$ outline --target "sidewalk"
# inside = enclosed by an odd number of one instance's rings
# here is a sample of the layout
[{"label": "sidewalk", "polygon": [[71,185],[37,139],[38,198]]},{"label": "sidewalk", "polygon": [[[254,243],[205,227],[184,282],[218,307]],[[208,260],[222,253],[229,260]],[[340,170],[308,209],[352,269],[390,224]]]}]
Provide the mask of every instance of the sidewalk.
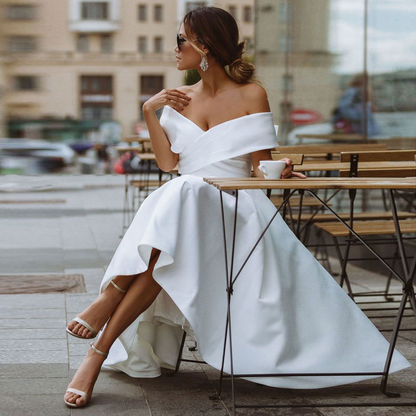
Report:
[{"label": "sidewalk", "polygon": [[[120,241],[124,192],[124,177],[118,176],[52,176],[24,177],[0,178],[0,275],[13,275],[17,280],[20,275],[48,276],[53,275],[77,276],[85,281],[85,292],[71,293],[0,295],[0,415],[5,416],[118,415],[152,416],[167,415],[230,415],[230,380],[225,380],[223,400],[213,401],[208,398],[217,388],[218,372],[206,365],[183,363],[178,374],[170,378],[166,373],[156,379],[133,379],[122,373],[103,371],[95,387],[92,402],[86,409],[72,410],[63,405],[63,397],[66,387],[82,360],[88,348],[88,342],[67,336],[64,329],[67,322],[88,305],[96,296],[104,271]],[[399,399],[389,399],[379,394],[379,379],[336,388],[308,391],[274,389],[241,380],[237,381],[237,401],[248,403],[290,402],[295,403],[341,403],[363,400],[374,403],[393,401],[415,402],[416,372],[413,368],[389,376],[390,391],[403,393]],[[367,407],[267,409],[240,409],[237,414],[248,415],[381,415],[416,415],[416,407]],[[377,289],[384,286],[385,278],[354,267],[351,273],[355,286]],[[416,362],[416,332],[402,331],[398,341],[398,348],[415,366]],[[404,326],[414,326],[414,319],[406,317]],[[391,326],[393,322],[384,320],[383,326]],[[195,357],[186,347],[185,355]],[[376,326],[382,319],[375,319]]]}]

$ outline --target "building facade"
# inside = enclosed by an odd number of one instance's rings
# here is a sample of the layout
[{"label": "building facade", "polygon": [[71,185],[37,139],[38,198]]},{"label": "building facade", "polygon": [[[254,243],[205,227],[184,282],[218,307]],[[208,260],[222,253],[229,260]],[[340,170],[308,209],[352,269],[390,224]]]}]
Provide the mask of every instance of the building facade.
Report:
[{"label": "building facade", "polygon": [[315,0],[311,1],[297,0],[256,0],[255,62],[259,78],[268,92],[271,109],[275,117],[275,123],[281,125],[281,138],[285,139],[285,134],[293,127],[290,118],[291,110],[305,109],[321,115],[322,120],[329,120],[336,104],[336,100],[339,94],[338,77],[333,70],[335,56],[330,52],[329,41],[330,9],[330,0]]},{"label": "building facade", "polygon": [[[234,0],[230,3],[214,1],[151,0],[0,0],[0,91],[1,97],[0,112],[4,124],[8,123],[9,129],[3,127],[3,134],[14,136],[30,135],[45,136],[45,129],[64,120],[78,120],[88,126],[85,130],[97,128],[103,122],[111,120],[120,123],[124,135],[134,134],[138,124],[142,124],[141,105],[150,97],[164,88],[172,88],[182,85],[184,81],[184,73],[176,70],[174,51],[178,26],[185,13],[192,8],[202,5],[216,5],[230,11],[238,19],[242,39],[246,39],[249,47],[253,44],[254,28],[254,0]],[[32,128],[21,127],[29,124]],[[47,137],[54,138],[53,132]]]}]

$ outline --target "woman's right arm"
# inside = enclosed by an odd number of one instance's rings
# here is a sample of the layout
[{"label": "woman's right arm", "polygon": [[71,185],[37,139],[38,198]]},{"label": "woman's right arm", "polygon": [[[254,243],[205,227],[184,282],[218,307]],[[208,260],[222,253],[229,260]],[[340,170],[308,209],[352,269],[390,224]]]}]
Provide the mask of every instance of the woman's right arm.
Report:
[{"label": "woman's right arm", "polygon": [[178,161],[178,155],[170,150],[171,145],[157,117],[155,112],[163,106],[168,105],[180,112],[185,106],[189,104],[190,98],[184,93],[176,89],[174,90],[163,90],[144,103],[143,108],[143,113],[148,129],[153,148],[159,168],[164,171],[167,172],[171,171],[176,165]]}]

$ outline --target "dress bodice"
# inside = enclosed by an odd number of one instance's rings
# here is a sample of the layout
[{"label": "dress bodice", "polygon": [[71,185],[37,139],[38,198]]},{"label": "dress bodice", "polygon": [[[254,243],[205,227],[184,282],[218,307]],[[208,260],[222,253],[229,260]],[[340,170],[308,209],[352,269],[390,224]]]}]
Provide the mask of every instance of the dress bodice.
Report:
[{"label": "dress bodice", "polygon": [[179,155],[179,172],[183,174],[191,174],[196,176],[219,177],[250,177],[251,165],[251,153],[255,151],[277,147],[276,131],[273,122],[272,113],[268,112],[251,114],[224,122],[205,131],[189,119],[170,107],[166,106],[163,111],[161,119],[161,124],[171,144],[171,150]]}]

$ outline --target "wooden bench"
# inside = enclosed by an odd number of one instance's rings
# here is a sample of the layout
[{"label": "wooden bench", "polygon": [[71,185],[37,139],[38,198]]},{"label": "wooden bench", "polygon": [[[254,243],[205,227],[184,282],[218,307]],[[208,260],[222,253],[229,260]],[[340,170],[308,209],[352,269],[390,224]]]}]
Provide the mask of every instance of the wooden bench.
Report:
[{"label": "wooden bench", "polygon": [[[416,176],[416,165],[414,161],[416,154],[416,149],[412,150],[403,150],[363,151],[341,152],[341,163],[349,163],[349,168],[344,170],[340,170],[340,177],[407,177]],[[385,166],[380,166],[380,170],[376,168],[377,164],[373,167],[367,165],[377,162],[381,165],[397,162],[397,168],[395,168],[393,163],[391,167]],[[408,166],[404,166],[407,162],[411,162]]]},{"label": "wooden bench", "polygon": [[298,154],[304,154],[304,158],[317,157],[322,157],[330,159],[342,152],[362,151],[369,150],[387,150],[387,143],[379,143],[373,140],[371,143],[363,144],[315,144],[307,145],[285,146],[280,146],[274,149],[271,153]]},{"label": "wooden bench", "polygon": [[[393,221],[385,220],[376,220],[372,221],[354,221],[352,229],[361,236],[378,235],[391,235],[396,233],[396,230]],[[327,222],[325,223],[317,223],[315,226],[335,237],[346,237],[349,235],[349,231],[344,225],[339,222]],[[408,219],[400,221],[400,228],[403,233],[416,233],[416,219]]]},{"label": "wooden bench", "polygon": [[[302,202],[302,206],[305,207],[311,208],[312,207],[321,207],[321,204],[313,197],[303,197]],[[270,198],[271,202],[277,207],[281,205],[284,199],[283,195],[272,195]],[[300,202],[300,197],[294,196],[293,195],[290,199],[290,204],[292,208],[296,208],[299,206]],[[326,203],[330,206],[332,204],[328,203]]]},{"label": "wooden bench", "polygon": [[[389,170],[385,169],[381,170],[373,169],[360,169],[360,163],[377,163],[395,162],[398,164],[414,160],[416,154],[416,150],[386,150],[382,151],[367,151],[341,152],[341,163],[349,163],[349,169],[340,172],[341,176],[350,177],[405,177],[416,176],[416,166],[411,170],[398,167],[397,169],[392,168]],[[365,212],[355,213],[353,209],[356,191],[350,191],[350,212],[345,217],[349,219],[353,216],[353,230],[361,236],[390,235],[396,235],[396,229],[391,212],[389,211],[378,213]],[[347,240],[344,256],[341,252],[338,240],[339,237],[346,237],[351,234],[340,222],[336,221],[320,222],[314,218],[314,225],[318,230],[323,231],[331,236],[335,245],[342,270],[341,275],[341,282],[345,281],[349,283],[348,276],[346,270],[349,257],[349,251],[352,243],[351,240]],[[400,212],[399,223],[402,233],[416,233],[416,221],[414,212]],[[392,275],[388,279],[384,295],[387,299],[387,295]],[[393,257],[397,256],[397,250]]]},{"label": "wooden bench", "polygon": [[[391,212],[385,211],[380,212],[360,212],[354,214],[354,220],[385,220],[392,219],[392,215]],[[312,218],[314,223],[319,222],[330,222],[335,220],[334,215],[329,213],[327,214],[325,213],[317,214],[306,213],[301,215],[301,221],[308,221]],[[416,213],[414,213],[403,211],[399,211],[397,214],[399,219],[416,218]],[[339,217],[347,221],[350,217],[350,213],[338,213]],[[299,216],[298,214],[293,214],[293,220],[298,220]]]}]

